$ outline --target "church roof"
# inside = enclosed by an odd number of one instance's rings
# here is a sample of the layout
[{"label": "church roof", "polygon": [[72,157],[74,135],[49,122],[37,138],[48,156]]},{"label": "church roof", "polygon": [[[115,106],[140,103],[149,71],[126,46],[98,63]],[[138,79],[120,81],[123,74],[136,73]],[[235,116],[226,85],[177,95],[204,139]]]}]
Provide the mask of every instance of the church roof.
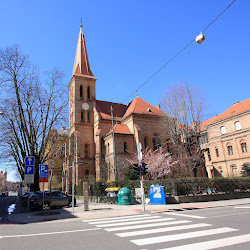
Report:
[{"label": "church roof", "polygon": [[121,119],[126,109],[127,105],[123,104],[114,103],[112,102],[102,101],[96,100],[96,109],[99,114],[100,114],[102,119],[107,120],[111,120],[111,109],[110,111],[111,105],[113,108],[113,115],[115,119]]},{"label": "church roof", "polygon": [[201,126],[201,130],[206,130],[207,126],[210,124],[230,118],[246,111],[250,110],[250,99],[247,99],[247,100],[240,102],[234,103],[231,107],[221,114],[212,118],[209,119],[203,122],[202,122]]},{"label": "church roof", "polygon": [[[114,133],[117,134],[125,134],[130,135],[132,134],[127,125],[125,124],[115,124],[114,127]],[[112,133],[113,132],[112,127],[107,134],[107,135]]]},{"label": "church roof", "polygon": [[133,101],[129,104],[125,114],[124,114],[123,118],[127,117],[132,114],[141,114],[153,116],[166,116],[166,114],[161,110],[155,107],[144,100],[137,96]]},{"label": "church roof", "polygon": [[86,47],[85,40],[82,29],[82,24],[80,27],[80,31],[78,39],[77,47],[76,51],[74,64],[73,71],[72,75],[81,75],[91,77],[93,77],[93,75],[89,65],[89,62]]}]

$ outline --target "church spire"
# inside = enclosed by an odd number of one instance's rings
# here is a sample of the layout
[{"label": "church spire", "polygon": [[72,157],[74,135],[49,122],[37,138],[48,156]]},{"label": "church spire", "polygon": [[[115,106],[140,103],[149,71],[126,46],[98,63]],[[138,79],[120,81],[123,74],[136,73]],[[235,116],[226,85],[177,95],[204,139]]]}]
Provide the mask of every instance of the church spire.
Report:
[{"label": "church spire", "polygon": [[93,76],[93,75],[90,68],[88,58],[85,41],[82,29],[83,26],[81,21],[79,36],[77,46],[75,57],[74,65],[72,74],[82,75]]}]

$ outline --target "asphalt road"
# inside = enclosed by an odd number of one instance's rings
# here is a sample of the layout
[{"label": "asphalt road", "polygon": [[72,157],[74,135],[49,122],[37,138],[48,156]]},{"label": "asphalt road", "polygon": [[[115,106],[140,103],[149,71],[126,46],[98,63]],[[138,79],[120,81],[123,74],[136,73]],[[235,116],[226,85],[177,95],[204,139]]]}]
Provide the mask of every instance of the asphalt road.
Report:
[{"label": "asphalt road", "polygon": [[194,250],[215,249],[223,248],[228,249],[246,250],[250,249],[250,205],[245,205],[241,206],[235,206],[175,212],[145,213],[139,213],[135,215],[116,217],[112,217],[112,212],[109,218],[92,220],[72,219],[58,221],[17,225],[4,224],[0,225],[0,249],[29,249],[103,249],[111,250],[114,249],[124,250],[131,249],[145,249],[149,250],[156,249],[170,249],[175,250],[179,249],[183,250],[188,249]]}]

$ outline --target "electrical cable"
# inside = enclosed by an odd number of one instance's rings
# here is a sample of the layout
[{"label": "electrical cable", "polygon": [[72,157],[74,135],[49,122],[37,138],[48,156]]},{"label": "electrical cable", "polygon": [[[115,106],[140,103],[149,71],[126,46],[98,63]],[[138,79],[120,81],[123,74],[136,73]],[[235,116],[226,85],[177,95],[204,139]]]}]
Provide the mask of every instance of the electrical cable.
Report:
[{"label": "electrical cable", "polygon": [[[160,68],[154,73],[144,82],[134,91],[121,102],[117,104],[119,105],[122,104],[135,93],[141,88],[148,82],[163,69],[171,62],[180,54],[190,45],[195,41],[195,38],[194,38],[184,47],[175,55],[167,62]],[[208,29],[225,11],[235,2],[237,1],[235,0],[234,0],[214,19],[202,30],[202,33]],[[113,109],[115,110],[117,107]],[[108,112],[109,111],[105,112],[108,113]]]}]

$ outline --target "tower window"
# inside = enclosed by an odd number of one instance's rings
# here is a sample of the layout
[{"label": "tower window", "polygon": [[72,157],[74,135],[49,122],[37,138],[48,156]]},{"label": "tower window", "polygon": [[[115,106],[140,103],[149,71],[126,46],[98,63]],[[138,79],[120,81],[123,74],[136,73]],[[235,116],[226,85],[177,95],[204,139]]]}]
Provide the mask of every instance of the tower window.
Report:
[{"label": "tower window", "polygon": [[87,115],[88,122],[90,122],[90,112],[88,112]]},{"label": "tower window", "polygon": [[89,156],[89,144],[86,143],[84,146],[84,156],[87,157]]},{"label": "tower window", "polygon": [[226,130],[224,126],[223,126],[219,129],[221,129],[221,134],[226,134]]},{"label": "tower window", "polygon": [[87,90],[87,98],[90,99],[90,87],[88,85]]},{"label": "tower window", "polygon": [[125,141],[124,140],[123,147],[125,153],[128,152],[128,143]]},{"label": "tower window", "polygon": [[84,121],[84,112],[81,112],[81,121]]},{"label": "tower window", "polygon": [[83,86],[81,84],[80,89],[80,97],[83,97]]},{"label": "tower window", "polygon": [[87,168],[85,171],[85,179],[88,179],[89,175],[89,170]]}]

